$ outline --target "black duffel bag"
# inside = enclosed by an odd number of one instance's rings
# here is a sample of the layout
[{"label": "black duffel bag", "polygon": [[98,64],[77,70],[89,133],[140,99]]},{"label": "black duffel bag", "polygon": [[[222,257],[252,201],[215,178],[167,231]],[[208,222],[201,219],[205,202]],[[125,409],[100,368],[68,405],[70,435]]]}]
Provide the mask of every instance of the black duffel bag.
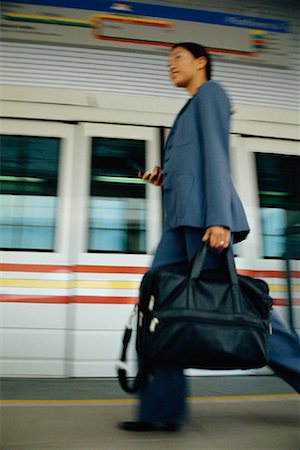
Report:
[{"label": "black duffel bag", "polygon": [[150,270],[143,277],[140,288],[139,304],[135,308],[133,315],[137,312],[137,329],[136,346],[139,362],[139,372],[131,387],[126,376],[126,352],[132,330],[132,317],[125,330],[121,360],[117,370],[121,387],[127,392],[136,392],[146,380],[153,367],[170,367],[212,369],[247,369],[263,367],[267,364],[268,354],[268,340],[270,332],[269,315],[273,302],[269,294],[268,286],[264,281],[237,274],[231,247],[222,252],[224,270],[202,269],[207,250],[206,243],[197,254],[191,265],[172,265]]}]

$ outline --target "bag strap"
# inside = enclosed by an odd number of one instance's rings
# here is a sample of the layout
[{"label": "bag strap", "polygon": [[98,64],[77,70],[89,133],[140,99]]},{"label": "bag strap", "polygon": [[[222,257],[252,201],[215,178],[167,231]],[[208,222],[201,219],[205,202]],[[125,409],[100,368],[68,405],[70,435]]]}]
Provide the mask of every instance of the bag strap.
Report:
[{"label": "bag strap", "polygon": [[191,275],[190,275],[192,279],[198,279],[202,270],[205,258],[207,253],[208,244],[207,240],[203,245],[202,247],[197,253],[194,259],[191,271]]},{"label": "bag strap", "polygon": [[129,380],[127,375],[128,367],[126,363],[127,351],[128,345],[131,339],[132,333],[132,321],[137,313],[138,305],[136,304],[130,316],[127,324],[125,330],[122,342],[123,345],[120,360],[117,364],[117,369],[118,377],[120,385],[125,392],[132,394],[137,392],[146,382],[148,378],[150,371],[145,368],[144,366],[140,365],[138,372],[136,376],[130,385]]},{"label": "bag strap", "polygon": [[238,275],[237,273],[235,264],[233,251],[232,244],[230,244],[228,248],[224,250],[226,252],[227,266],[231,281],[233,285],[237,285],[239,284],[238,279]]},{"label": "bag strap", "polygon": [[[196,255],[193,263],[191,271],[191,275],[190,275],[192,279],[198,279],[202,271],[208,247],[208,241],[206,241]],[[231,282],[234,285],[238,285],[238,275],[237,275],[232,247],[232,245],[225,249],[221,251],[226,253],[227,269],[229,273]]]}]

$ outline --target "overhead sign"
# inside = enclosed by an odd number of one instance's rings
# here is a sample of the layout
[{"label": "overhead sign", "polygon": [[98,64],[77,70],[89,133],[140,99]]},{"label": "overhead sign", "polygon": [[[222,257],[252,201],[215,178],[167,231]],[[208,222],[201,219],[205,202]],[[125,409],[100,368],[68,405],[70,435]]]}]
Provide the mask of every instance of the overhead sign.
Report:
[{"label": "overhead sign", "polygon": [[288,47],[290,35],[290,27],[287,21],[268,18],[239,15],[228,13],[133,2],[116,2],[108,0],[61,0],[29,0],[19,1],[11,0],[2,3],[0,26],[3,40],[46,43],[92,47],[105,47],[153,52],[167,52],[174,42],[191,41],[201,43],[218,59],[250,64],[273,66],[282,68],[288,66]]}]

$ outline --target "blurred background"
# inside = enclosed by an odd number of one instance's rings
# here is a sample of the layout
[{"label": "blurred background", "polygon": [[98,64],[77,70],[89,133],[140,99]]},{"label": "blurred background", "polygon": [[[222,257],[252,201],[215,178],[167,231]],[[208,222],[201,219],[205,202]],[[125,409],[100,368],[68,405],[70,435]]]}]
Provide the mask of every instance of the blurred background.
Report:
[{"label": "blurred background", "polygon": [[[192,41],[203,44],[211,54],[213,62],[213,78],[225,87],[232,101],[231,159],[234,183],[245,207],[252,231],[245,242],[235,247],[236,263],[240,273],[263,278],[268,282],[278,312],[291,328],[300,331],[300,175],[299,122],[299,4],[298,0],[164,1],[121,2],[88,0],[80,1],[2,1],[1,12],[1,211],[1,375],[5,377],[114,377],[124,325],[138,297],[139,281],[149,266],[161,232],[164,217],[160,189],[146,184],[136,177],[139,170],[161,164],[165,140],[176,115],[187,99],[186,93],[173,87],[168,78],[167,68],[169,48],[173,42]],[[135,358],[132,350],[129,367],[134,370]],[[209,375],[210,371],[192,371],[192,373]]]}]

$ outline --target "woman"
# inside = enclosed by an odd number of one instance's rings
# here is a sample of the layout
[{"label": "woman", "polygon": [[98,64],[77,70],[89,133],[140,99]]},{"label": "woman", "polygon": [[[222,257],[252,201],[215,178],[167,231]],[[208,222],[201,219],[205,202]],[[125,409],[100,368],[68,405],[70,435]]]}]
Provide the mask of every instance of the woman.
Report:
[{"label": "woman", "polygon": [[[167,140],[163,170],[157,166],[150,172],[144,172],[142,178],[157,186],[163,186],[163,196],[166,215],[166,221],[163,234],[154,258],[153,268],[171,264],[191,261],[202,245],[202,241],[209,241],[209,249],[205,264],[206,268],[217,268],[220,251],[228,247],[231,242],[239,242],[247,236],[249,229],[246,217],[241,203],[232,183],[230,175],[229,148],[230,103],[226,93],[218,83],[211,81],[211,64],[210,57],[202,46],[194,43],[181,43],[173,46],[169,61],[169,75],[175,86],[187,89],[191,97],[178,115]],[[141,392],[137,421],[121,423],[121,428],[130,431],[177,430],[184,422],[186,417],[185,404],[185,379],[182,369],[162,369],[156,368],[152,379]]]}]

